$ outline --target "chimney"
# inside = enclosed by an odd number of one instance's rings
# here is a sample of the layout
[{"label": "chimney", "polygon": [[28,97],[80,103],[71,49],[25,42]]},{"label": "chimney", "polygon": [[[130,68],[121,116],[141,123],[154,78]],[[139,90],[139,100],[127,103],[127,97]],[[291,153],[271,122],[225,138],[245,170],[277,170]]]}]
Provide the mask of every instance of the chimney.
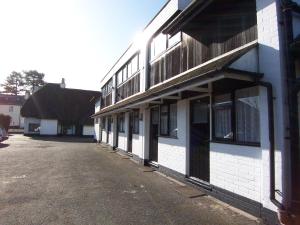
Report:
[{"label": "chimney", "polygon": [[60,86],[62,88],[66,88],[65,80],[66,79],[62,78]]}]

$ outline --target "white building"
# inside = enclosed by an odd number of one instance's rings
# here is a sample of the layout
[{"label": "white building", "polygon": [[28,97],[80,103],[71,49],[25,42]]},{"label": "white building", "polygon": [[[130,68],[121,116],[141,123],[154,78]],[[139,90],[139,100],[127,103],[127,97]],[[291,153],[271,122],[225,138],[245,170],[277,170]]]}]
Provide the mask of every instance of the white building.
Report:
[{"label": "white building", "polygon": [[100,92],[85,90],[73,89],[65,88],[65,85],[48,83],[31,95],[26,101],[21,110],[21,114],[25,118],[24,127],[24,135],[35,135],[52,136],[61,135],[89,136],[94,137],[94,120],[90,118],[94,111],[95,102],[100,96]]},{"label": "white building", "polygon": [[24,126],[24,119],[25,118],[21,117],[20,112],[22,106],[25,100],[24,101],[24,96],[8,95],[4,94],[0,94],[0,114],[7,115],[11,117],[11,121],[10,126],[12,128],[23,128]]},{"label": "white building", "polygon": [[[224,0],[206,1],[170,0],[147,26],[139,37],[128,49],[105,76],[101,83],[102,98],[96,107],[95,120],[95,129],[97,140],[128,153],[140,162],[154,167],[181,180],[201,186],[211,194],[240,208],[274,223],[277,209],[280,208],[281,217],[289,215],[299,215],[299,166],[299,139],[297,99],[297,92],[287,92],[297,81],[296,77],[299,73],[299,42],[296,37],[300,34],[300,14],[299,1],[255,0]],[[289,45],[294,46],[294,54],[290,49]],[[290,83],[286,82],[288,75]],[[285,103],[294,100],[289,105]]]}]

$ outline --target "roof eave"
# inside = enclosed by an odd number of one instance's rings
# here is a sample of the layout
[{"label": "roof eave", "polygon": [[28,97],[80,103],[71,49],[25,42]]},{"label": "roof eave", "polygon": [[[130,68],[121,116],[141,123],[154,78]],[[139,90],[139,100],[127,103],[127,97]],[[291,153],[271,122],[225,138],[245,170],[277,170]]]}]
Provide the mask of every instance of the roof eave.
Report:
[{"label": "roof eave", "polygon": [[195,1],[191,2],[189,6],[184,10],[171,22],[164,28],[162,32],[165,34],[170,34],[171,36],[182,30],[183,27],[189,22],[197,15],[204,10],[207,6],[211,4],[214,0],[193,0]]}]

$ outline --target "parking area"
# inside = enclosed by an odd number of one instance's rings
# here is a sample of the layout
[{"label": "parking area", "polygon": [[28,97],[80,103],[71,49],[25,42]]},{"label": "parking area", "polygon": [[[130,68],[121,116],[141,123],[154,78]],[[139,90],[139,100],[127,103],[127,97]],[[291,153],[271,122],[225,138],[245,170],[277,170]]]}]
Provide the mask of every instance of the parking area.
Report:
[{"label": "parking area", "polygon": [[62,225],[66,224],[83,225],[152,224],[159,225],[178,224],[213,225],[234,224],[249,225],[260,224],[259,220],[219,202],[198,190],[166,177],[148,168],[137,164],[128,157],[120,155],[100,145],[92,143],[88,139],[74,138],[32,138],[19,135],[12,135],[9,140],[0,145],[0,225],[39,225],[43,224],[52,225]]}]

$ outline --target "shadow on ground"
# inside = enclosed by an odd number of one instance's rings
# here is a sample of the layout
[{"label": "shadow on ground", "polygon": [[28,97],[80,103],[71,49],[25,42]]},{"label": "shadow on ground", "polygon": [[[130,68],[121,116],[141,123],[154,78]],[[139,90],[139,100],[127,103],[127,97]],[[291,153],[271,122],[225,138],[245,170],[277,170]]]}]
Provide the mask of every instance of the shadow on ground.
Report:
[{"label": "shadow on ground", "polygon": [[7,148],[9,145],[10,144],[0,143],[0,149],[5,148]]},{"label": "shadow on ground", "polygon": [[54,137],[40,136],[31,136],[30,138],[33,140],[43,141],[56,142],[61,142],[68,143],[66,142],[75,143],[93,143],[94,141],[94,139],[89,137],[90,138],[84,137],[76,137],[58,136]]}]

